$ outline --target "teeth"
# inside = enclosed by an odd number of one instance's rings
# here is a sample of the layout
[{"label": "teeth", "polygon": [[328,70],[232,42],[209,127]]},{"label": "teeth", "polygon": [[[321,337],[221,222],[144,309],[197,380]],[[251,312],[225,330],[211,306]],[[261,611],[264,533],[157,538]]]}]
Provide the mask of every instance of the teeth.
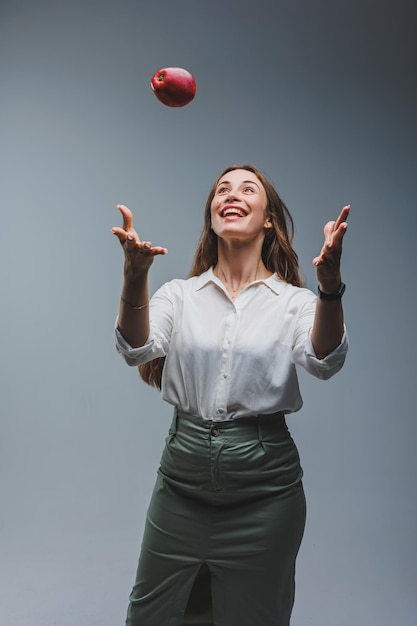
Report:
[{"label": "teeth", "polygon": [[229,215],[237,215],[241,217],[242,217],[246,216],[244,212],[237,209],[231,208],[229,209],[227,209],[222,212],[223,217]]}]

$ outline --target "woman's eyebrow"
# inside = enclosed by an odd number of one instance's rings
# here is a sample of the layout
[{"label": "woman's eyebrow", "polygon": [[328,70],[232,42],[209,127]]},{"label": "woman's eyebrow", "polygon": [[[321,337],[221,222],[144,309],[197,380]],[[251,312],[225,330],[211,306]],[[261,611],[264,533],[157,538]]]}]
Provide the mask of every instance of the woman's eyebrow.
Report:
[{"label": "woman's eyebrow", "polygon": [[245,182],[244,180],[242,184],[248,184],[248,183],[256,185],[259,189],[260,188],[258,184],[254,181],[250,180],[246,180]]},{"label": "woman's eyebrow", "polygon": [[[250,180],[244,180],[246,181],[242,181],[241,185],[248,184],[248,183],[251,184],[255,185],[260,189],[259,185],[254,181]],[[231,184],[230,181],[221,181],[217,186],[217,188],[223,185],[229,185]]]}]

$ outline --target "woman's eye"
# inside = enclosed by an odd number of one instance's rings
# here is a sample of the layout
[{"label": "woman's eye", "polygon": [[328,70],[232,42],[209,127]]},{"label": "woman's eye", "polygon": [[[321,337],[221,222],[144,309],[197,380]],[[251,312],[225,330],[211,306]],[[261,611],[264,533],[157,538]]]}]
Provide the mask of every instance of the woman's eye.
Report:
[{"label": "woman's eye", "polygon": [[250,187],[246,187],[245,189],[244,187],[244,192],[247,193],[247,192],[252,193],[256,192],[255,191],[254,189]]},{"label": "woman's eye", "polygon": [[219,194],[223,194],[228,192],[228,188],[224,187],[222,187],[218,189],[217,193]]}]

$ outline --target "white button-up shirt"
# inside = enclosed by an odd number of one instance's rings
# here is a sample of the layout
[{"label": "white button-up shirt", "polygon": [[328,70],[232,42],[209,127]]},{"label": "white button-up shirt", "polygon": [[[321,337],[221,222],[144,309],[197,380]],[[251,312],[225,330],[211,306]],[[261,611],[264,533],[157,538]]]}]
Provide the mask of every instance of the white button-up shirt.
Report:
[{"label": "white button-up shirt", "polygon": [[340,370],[344,362],[348,346],[346,329],[341,344],[322,361],[316,358],[310,339],[316,304],[316,296],[308,289],[295,287],[281,280],[275,275],[267,279],[255,281],[243,289],[233,302],[222,283],[210,269],[201,275],[184,280],[176,279],[163,285],[153,296],[150,303],[150,335],[145,345],[139,348],[131,348],[116,327],[116,347],[129,365],[135,366],[166,355],[161,391],[163,399],[185,412],[199,415],[208,420],[220,421],[281,411],[288,413],[299,410],[302,404],[295,365],[300,365],[319,379],[327,379]]}]

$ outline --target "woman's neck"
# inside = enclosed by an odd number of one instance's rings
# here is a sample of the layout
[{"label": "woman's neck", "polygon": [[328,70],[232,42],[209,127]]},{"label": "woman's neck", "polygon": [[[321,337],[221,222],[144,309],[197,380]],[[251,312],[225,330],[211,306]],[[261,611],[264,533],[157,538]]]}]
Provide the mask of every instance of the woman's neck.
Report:
[{"label": "woman's neck", "polygon": [[214,269],[214,273],[224,284],[231,298],[235,299],[240,292],[248,285],[257,280],[268,278],[272,274],[265,266],[261,257],[261,251],[241,248],[235,249],[219,247],[218,254],[218,262]]}]

